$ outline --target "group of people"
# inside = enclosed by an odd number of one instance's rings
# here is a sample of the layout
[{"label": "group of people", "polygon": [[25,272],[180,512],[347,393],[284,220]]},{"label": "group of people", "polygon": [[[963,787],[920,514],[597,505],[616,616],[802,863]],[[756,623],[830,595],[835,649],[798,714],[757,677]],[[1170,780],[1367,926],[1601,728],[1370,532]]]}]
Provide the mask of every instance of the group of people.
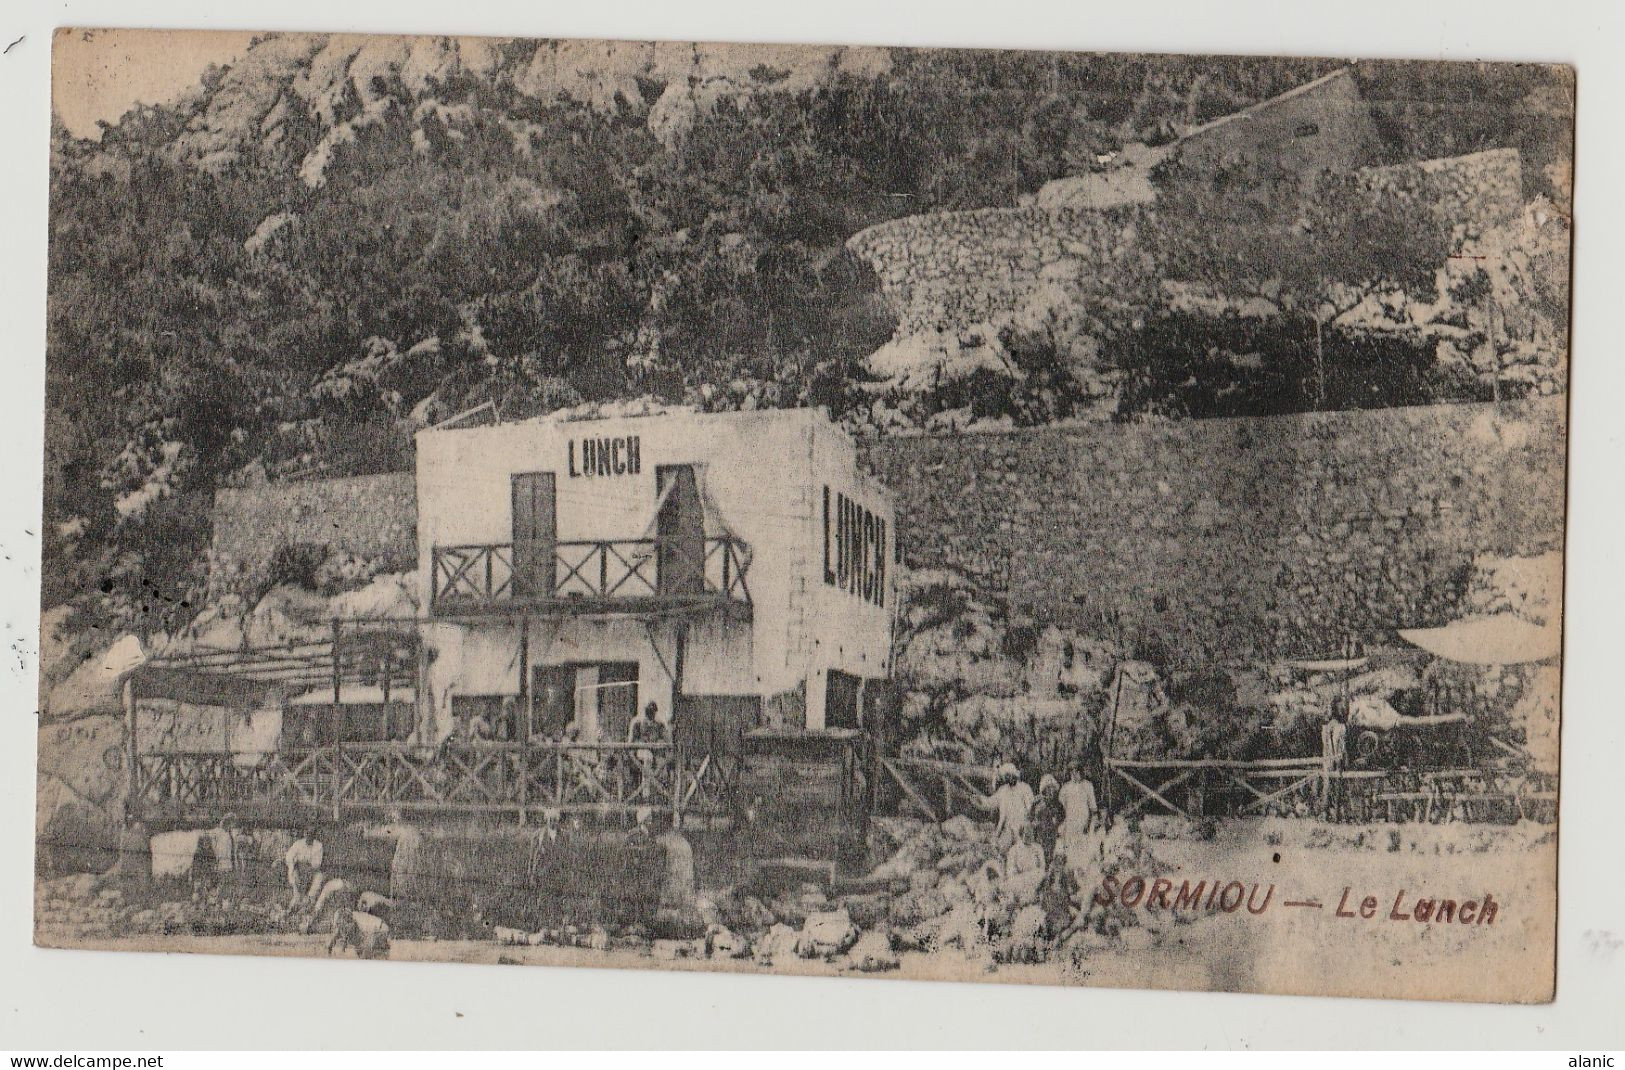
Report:
[{"label": "group of people", "polygon": [[[544,809],[541,823],[531,835],[526,884],[540,895],[556,894],[560,887],[579,883],[588,874],[579,869],[586,855],[566,853],[573,844],[583,844],[600,849],[618,844],[632,851],[644,853],[650,867],[644,871],[651,883],[649,888],[658,892],[653,916],[646,919],[652,931],[676,938],[692,937],[705,930],[698,914],[694,848],[681,831],[681,822],[648,805],[636,807],[631,828],[618,837],[609,832],[589,832],[579,815],[572,815],[566,824],[557,808]],[[575,871],[549,874],[550,869],[561,866]]]},{"label": "group of people", "polygon": [[[486,742],[508,742],[522,738],[517,700],[512,697],[504,698],[497,715],[488,717],[482,710],[456,722],[450,740],[463,743]],[[624,741],[628,743],[663,744],[672,742],[672,734],[669,720],[661,718],[658,703],[650,700],[644,708],[630,719]],[[528,738],[534,743],[566,743],[583,741],[579,722],[573,721],[552,731],[531,732]]]},{"label": "group of people", "polygon": [[[998,766],[994,791],[989,795],[975,797],[979,807],[996,815],[995,842],[1006,852],[1022,847],[1021,858],[1042,857],[1046,864],[1059,852],[1071,860],[1074,867],[1085,865],[1090,854],[1098,855],[1102,820],[1094,786],[1081,762],[1071,765],[1064,785],[1051,773],[1042,774],[1037,792],[1023,780],[1017,767],[1009,761]],[[1035,855],[1028,847],[1038,848]]]},{"label": "group of people", "polygon": [[[355,882],[324,869],[325,846],[312,829],[303,829],[283,855],[282,865],[290,891],[289,910],[305,914],[302,929],[307,934],[324,927],[329,934],[327,953],[354,948],[359,958],[373,959],[386,957],[390,946],[389,915],[397,903],[393,897],[374,890],[362,890]],[[403,868],[403,853],[412,854],[412,846],[398,841],[391,876],[391,893]]]},{"label": "group of people", "polygon": [[975,889],[979,899],[1002,900],[1015,907],[1008,940],[1016,955],[1037,955],[1039,939],[1062,940],[1081,922],[1084,891],[1091,887],[1103,861],[1104,823],[1094,785],[1081,761],[1069,767],[1065,783],[1045,772],[1036,791],[1023,780],[1016,765],[1006,762],[997,768],[995,788],[990,795],[974,797],[978,807],[995,815],[994,843],[1003,854],[1002,862],[992,862],[979,874]]}]

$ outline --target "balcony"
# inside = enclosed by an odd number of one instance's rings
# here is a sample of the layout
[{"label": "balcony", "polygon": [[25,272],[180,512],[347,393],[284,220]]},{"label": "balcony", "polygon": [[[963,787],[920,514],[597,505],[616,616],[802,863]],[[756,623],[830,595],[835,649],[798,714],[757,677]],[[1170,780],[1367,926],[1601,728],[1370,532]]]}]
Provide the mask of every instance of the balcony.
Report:
[{"label": "balcony", "polygon": [[730,535],[702,539],[635,539],[563,541],[530,545],[509,543],[435,547],[432,552],[432,614],[445,618],[490,616],[522,612],[546,615],[659,615],[721,610],[749,616],[751,600],[747,579],[751,556],[748,545]]}]

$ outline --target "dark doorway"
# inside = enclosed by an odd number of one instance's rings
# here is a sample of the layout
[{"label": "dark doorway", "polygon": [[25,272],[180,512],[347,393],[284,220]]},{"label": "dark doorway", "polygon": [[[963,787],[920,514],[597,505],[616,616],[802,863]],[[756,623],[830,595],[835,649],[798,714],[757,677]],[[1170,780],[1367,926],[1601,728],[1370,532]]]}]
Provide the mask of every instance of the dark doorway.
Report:
[{"label": "dark doorway", "polygon": [[551,739],[563,739],[575,717],[575,668],[570,666],[534,666],[532,672],[532,734]]},{"label": "dark doorway", "polygon": [[532,732],[551,739],[573,738],[585,742],[624,742],[637,708],[639,672],[637,662],[573,662],[562,665],[532,667]]},{"label": "dark doorway", "polygon": [[860,678],[839,670],[830,669],[827,674],[825,713],[825,728],[855,729],[860,727],[859,704]]},{"label": "dark doorway", "polygon": [[700,594],[704,591],[705,539],[704,514],[693,465],[678,465],[657,467],[657,492],[664,496],[657,520],[657,547],[658,592],[662,594]]},{"label": "dark doorway", "polygon": [[535,597],[551,597],[555,588],[555,557],[557,542],[557,523],[555,478],[552,472],[515,473],[512,477],[513,572],[514,595]]},{"label": "dark doorway", "polygon": [[630,724],[637,711],[638,687],[638,665],[634,662],[607,662],[597,664],[597,709],[600,737],[606,741],[617,742],[626,740]]}]

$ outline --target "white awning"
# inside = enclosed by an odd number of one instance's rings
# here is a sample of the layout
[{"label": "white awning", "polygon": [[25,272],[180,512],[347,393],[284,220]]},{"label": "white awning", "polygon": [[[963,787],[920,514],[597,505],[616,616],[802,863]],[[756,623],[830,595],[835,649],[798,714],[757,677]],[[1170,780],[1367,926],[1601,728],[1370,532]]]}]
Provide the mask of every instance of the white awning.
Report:
[{"label": "white awning", "polygon": [[1561,651],[1561,630],[1555,626],[1541,626],[1511,613],[1500,613],[1491,616],[1454,621],[1442,627],[1400,630],[1398,634],[1408,642],[1441,658],[1461,663],[1483,665],[1510,665],[1544,661],[1558,656]]}]

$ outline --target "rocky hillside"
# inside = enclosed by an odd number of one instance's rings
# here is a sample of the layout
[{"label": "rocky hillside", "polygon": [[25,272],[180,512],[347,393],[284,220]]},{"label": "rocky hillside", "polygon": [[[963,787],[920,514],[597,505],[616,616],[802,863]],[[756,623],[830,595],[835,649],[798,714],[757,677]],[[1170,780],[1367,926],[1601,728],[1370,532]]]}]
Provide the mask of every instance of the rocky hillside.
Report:
[{"label": "rocky hillside", "polygon": [[[546,131],[523,120],[522,112],[568,100],[604,113],[637,113],[646,129],[668,147],[692,130],[696,120],[726,102],[738,105],[766,88],[789,93],[832,86],[844,76],[873,77],[888,73],[891,63],[886,49],[804,46],[739,47],[690,43],[558,40],[525,42],[475,38],[292,34],[269,36],[253,45],[238,63],[211,73],[197,94],[180,103],[189,118],[170,146],[172,158],[211,173],[223,173],[246,161],[293,167],[306,185],[320,188],[337,153],[364,130],[392,118],[404,120],[415,145],[425,145],[436,124],[463,133],[492,122],[511,134],[520,153],[534,154],[538,146],[530,137]],[[500,100],[476,99],[475,86],[499,90]]]},{"label": "rocky hillside", "polygon": [[[1014,347],[1018,373],[877,398],[867,361],[895,326],[872,276],[843,246],[854,233],[901,216],[1010,204],[1134,141],[1154,140],[1268,98],[1340,65],[1334,61],[495,40],[281,35],[264,37],[173,104],[135,109],[92,141],[53,135],[46,443],[45,603],[83,610],[80,626],[166,630],[197,613],[211,496],[220,485],[298,473],[361,474],[405,467],[414,429],[487,401],[512,418],[564,405],[646,396],[713,409],[822,404],[858,423],[925,425],[935,413],[974,403],[1026,423],[1065,418],[1088,390],[1041,345]],[[1549,89],[1539,69],[1421,68],[1372,78],[1408,101],[1448,98],[1448,123],[1415,108],[1383,128],[1396,159],[1513,144],[1530,160],[1554,155],[1548,112],[1514,106]],[[1208,335],[1157,321],[1157,342],[1124,353],[1209,352]],[[1151,378],[1134,403],[1155,412],[1164,393],[1189,377]]]}]

